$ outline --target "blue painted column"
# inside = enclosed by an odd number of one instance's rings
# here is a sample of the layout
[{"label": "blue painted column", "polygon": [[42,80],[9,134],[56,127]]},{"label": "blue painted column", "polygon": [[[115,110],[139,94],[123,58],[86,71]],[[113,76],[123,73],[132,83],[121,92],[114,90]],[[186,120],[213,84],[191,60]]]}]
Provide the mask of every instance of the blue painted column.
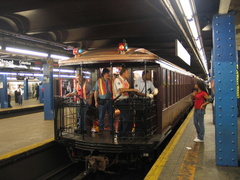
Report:
[{"label": "blue painted column", "polygon": [[238,51],[238,55],[237,66],[237,98],[238,98],[237,102],[238,110],[238,117],[240,117],[240,66],[239,61],[240,55],[240,51]]},{"label": "blue painted column", "polygon": [[54,108],[53,85],[53,76],[52,65],[47,64],[43,64],[43,78],[44,96],[44,119],[47,120],[53,120],[54,118]]},{"label": "blue painted column", "polygon": [[7,88],[7,75],[0,75],[0,94],[1,108],[6,108],[8,107],[8,103]]},{"label": "blue painted column", "polygon": [[236,37],[235,26],[235,18],[233,14],[226,14],[222,15],[217,15],[213,17],[213,49],[215,80],[215,124],[216,158],[216,164],[224,166],[238,166],[238,133],[237,110],[237,103],[236,80],[236,67],[237,63],[236,48],[235,35]]},{"label": "blue painted column", "polygon": [[26,77],[24,80],[24,100],[28,100],[28,80]]},{"label": "blue painted column", "polygon": [[39,81],[41,81],[41,83],[39,85],[39,103],[44,103],[44,97],[43,84],[43,76],[41,77],[39,77]]}]

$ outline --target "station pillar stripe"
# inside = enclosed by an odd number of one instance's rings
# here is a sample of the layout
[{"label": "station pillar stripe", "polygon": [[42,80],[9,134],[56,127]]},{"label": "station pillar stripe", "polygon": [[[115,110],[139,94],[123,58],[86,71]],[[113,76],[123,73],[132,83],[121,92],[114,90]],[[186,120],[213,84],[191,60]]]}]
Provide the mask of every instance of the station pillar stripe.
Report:
[{"label": "station pillar stripe", "polygon": [[6,108],[8,107],[8,103],[7,88],[7,75],[3,74],[5,75],[0,75],[0,102],[1,108]]},{"label": "station pillar stripe", "polygon": [[182,135],[186,128],[186,127],[190,120],[193,115],[193,108],[190,113],[189,113],[187,117],[175,134],[164,150],[154,164],[144,179],[145,180],[157,180],[159,177],[170,155],[174,149]]},{"label": "station pillar stripe", "polygon": [[213,18],[213,60],[215,76],[214,78],[215,90],[215,124],[216,158],[216,164],[226,166],[238,166],[238,133],[237,110],[237,103],[236,80],[236,66],[237,62],[236,49],[236,43],[235,38],[236,34],[235,29],[235,19],[234,14],[225,14],[223,15],[215,15]]},{"label": "station pillar stripe", "polygon": [[49,64],[43,64],[43,73],[44,75],[43,79],[44,97],[44,120],[53,120],[54,118],[54,104],[53,85],[53,73],[52,69]]}]

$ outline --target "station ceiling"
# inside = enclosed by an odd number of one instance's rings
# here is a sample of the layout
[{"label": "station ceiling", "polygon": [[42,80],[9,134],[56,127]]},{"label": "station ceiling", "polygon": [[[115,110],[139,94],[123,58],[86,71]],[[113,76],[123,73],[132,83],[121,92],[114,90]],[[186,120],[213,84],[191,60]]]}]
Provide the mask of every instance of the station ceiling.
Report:
[{"label": "station ceiling", "polygon": [[[122,42],[124,38],[130,47],[137,47],[146,48],[161,57],[181,67],[198,75],[203,75],[205,74],[194,51],[194,47],[191,47],[192,40],[182,16],[177,6],[176,0],[123,0],[121,1],[107,0],[12,0],[5,0],[1,2],[0,11],[0,42],[2,47],[7,46],[23,46],[40,51],[50,52],[61,55],[72,55],[71,47],[80,47],[86,50],[92,50],[102,48],[117,47],[119,42]],[[219,3],[227,0],[191,0],[195,3],[199,24],[200,30],[209,22],[211,23],[213,15],[219,13]],[[191,56],[191,65],[189,66],[175,56],[175,39],[180,40]],[[208,63],[208,67],[210,68],[211,51],[213,46],[212,41],[212,30],[208,31],[201,31],[203,43]],[[16,54],[7,52],[3,50],[0,51],[0,58],[19,59],[37,62],[41,62],[43,59],[36,57]],[[240,32],[239,13],[240,5],[239,0],[229,0],[231,3],[227,11],[236,11],[237,42],[239,47],[240,42],[239,38]],[[176,17],[182,26],[182,30],[176,22]],[[175,18],[171,15],[171,11],[176,14]],[[183,31],[185,31],[186,37]]]}]

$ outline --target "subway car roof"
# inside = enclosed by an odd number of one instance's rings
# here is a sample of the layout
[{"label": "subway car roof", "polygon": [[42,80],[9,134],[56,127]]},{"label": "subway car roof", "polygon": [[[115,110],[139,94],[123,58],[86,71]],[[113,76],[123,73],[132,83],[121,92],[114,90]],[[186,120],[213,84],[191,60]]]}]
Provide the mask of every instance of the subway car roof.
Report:
[{"label": "subway car roof", "polygon": [[108,49],[103,49],[88,51],[83,52],[80,56],[76,56],[66,60],[59,60],[59,64],[60,66],[86,64],[104,63],[113,62],[111,63],[124,62],[128,62],[132,61],[137,62],[141,62],[146,61],[153,62],[158,59],[160,59],[159,56],[158,56],[151,52],[143,48],[130,48],[123,54],[119,53],[117,48],[110,48]]},{"label": "subway car roof", "polygon": [[117,48],[110,48],[108,49],[101,49],[83,52],[80,56],[75,56],[69,59],[63,60],[58,60],[59,66],[69,66],[74,67],[76,68],[81,66],[84,67],[90,67],[88,68],[94,67],[94,68],[106,66],[106,64],[111,64],[114,66],[120,66],[123,64],[130,67],[139,66],[135,63],[141,63],[138,65],[144,65],[145,61],[148,65],[159,64],[161,67],[184,74],[192,76],[195,75],[173,64],[151,52],[143,48],[129,48],[125,53],[121,54],[119,52]]}]

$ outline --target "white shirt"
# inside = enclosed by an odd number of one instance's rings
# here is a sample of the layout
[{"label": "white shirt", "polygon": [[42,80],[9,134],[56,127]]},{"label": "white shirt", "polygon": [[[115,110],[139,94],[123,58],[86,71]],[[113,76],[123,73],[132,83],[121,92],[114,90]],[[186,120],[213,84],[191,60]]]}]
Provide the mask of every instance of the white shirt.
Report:
[{"label": "white shirt", "polygon": [[[140,78],[134,82],[134,89],[136,89],[140,92],[145,94],[145,83],[143,79],[141,78]],[[151,94],[154,90],[155,88],[153,84],[150,80],[147,80],[146,82],[147,94]]]},{"label": "white shirt", "polygon": [[18,92],[21,94],[19,95],[23,95],[23,90],[20,88],[18,88],[17,92]]},{"label": "white shirt", "polygon": [[[115,97],[119,96],[120,94],[120,89],[123,88],[124,88],[124,83],[125,83],[128,81],[119,75],[119,77],[114,80],[113,92],[114,92]],[[125,99],[129,98],[129,97],[128,93],[123,93],[118,99],[118,100]],[[120,80],[121,78],[121,82]]]}]

